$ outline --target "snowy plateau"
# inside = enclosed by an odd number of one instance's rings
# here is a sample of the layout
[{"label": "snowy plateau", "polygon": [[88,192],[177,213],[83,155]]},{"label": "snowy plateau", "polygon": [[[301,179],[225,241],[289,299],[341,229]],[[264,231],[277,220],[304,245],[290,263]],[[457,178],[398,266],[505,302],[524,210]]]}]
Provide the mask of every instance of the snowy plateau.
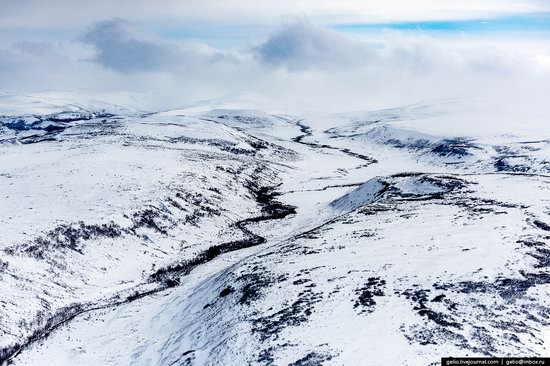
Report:
[{"label": "snowy plateau", "polygon": [[549,356],[550,348],[550,113],[531,112],[497,101],[442,100],[380,109],[341,113],[293,112],[270,103],[234,98],[213,100],[164,111],[149,111],[134,104],[115,103],[78,94],[41,93],[24,96],[0,95],[0,365],[436,365],[447,356]]}]

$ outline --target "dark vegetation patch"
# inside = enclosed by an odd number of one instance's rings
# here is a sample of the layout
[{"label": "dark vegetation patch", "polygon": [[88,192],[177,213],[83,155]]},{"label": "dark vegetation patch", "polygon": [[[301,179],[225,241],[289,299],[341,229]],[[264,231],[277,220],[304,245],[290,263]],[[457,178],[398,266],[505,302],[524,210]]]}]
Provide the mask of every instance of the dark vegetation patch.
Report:
[{"label": "dark vegetation patch", "polygon": [[550,231],[550,225],[543,222],[539,220],[534,220],[533,223],[536,227],[542,230],[546,231]]},{"label": "dark vegetation patch", "polygon": [[324,361],[328,361],[332,359],[332,356],[328,354],[323,354],[315,352],[311,352],[294,362],[288,365],[289,366],[318,366],[323,365]]},{"label": "dark vegetation patch", "polygon": [[58,309],[53,313],[42,310],[37,312],[36,316],[30,321],[22,320],[19,325],[20,327],[33,330],[31,334],[21,341],[0,349],[0,365],[4,365],[4,362],[11,363],[10,360],[17,356],[22,350],[34,343],[49,336],[53,331],[67,323],[79,315],[89,312],[119,306],[156,293],[164,288],[157,288],[143,292],[135,292],[122,299],[118,296],[114,297],[114,302],[105,305],[75,303]]},{"label": "dark vegetation patch", "polygon": [[168,204],[177,209],[181,211],[186,211],[186,210],[177,200],[170,197],[166,197],[165,199],[168,203]]},{"label": "dark vegetation patch", "polygon": [[[507,159],[511,157],[497,157],[494,162],[493,165],[496,171],[501,172],[527,173],[531,170],[529,166],[518,164],[514,164],[512,163]],[[510,156],[513,157],[517,157],[515,156]]]},{"label": "dark vegetation patch", "polygon": [[[177,224],[176,220],[168,210],[151,205],[131,214],[132,226],[124,229],[112,221],[104,224],[87,224],[81,221],[69,224],[62,224],[33,240],[6,248],[4,252],[10,255],[21,253],[43,260],[54,250],[67,249],[82,254],[86,241],[102,238],[117,238],[124,234],[136,235],[137,228],[147,228],[164,235],[168,235],[168,230]],[[176,193],[174,198],[169,197],[165,198],[167,203],[181,210],[186,210],[180,203],[189,204],[192,208],[183,220],[183,224],[197,225],[201,217],[218,215],[222,212],[215,208],[215,205],[199,193],[192,193],[180,190]],[[210,257],[215,256],[216,248],[212,248],[206,255]]]},{"label": "dark vegetation patch", "polygon": [[458,137],[436,140],[418,137],[402,138],[392,137],[387,135],[388,127],[384,126],[383,127],[374,129],[364,135],[379,141],[383,144],[399,149],[404,149],[415,152],[422,152],[428,154],[436,155],[440,157],[448,157],[460,159],[473,155],[473,150],[480,150],[481,148],[472,142],[473,140],[462,137]]},{"label": "dark vegetation patch", "polygon": [[163,223],[170,220],[169,215],[158,208],[153,206],[151,206],[139,211],[134,213],[132,217],[133,227],[132,225],[132,230],[143,227],[156,231],[166,236],[168,227]]},{"label": "dark vegetation patch", "polygon": [[359,209],[358,213],[362,214],[366,216],[371,216],[376,215],[380,213],[391,211],[397,211],[398,209],[393,205],[392,205],[385,203],[379,202],[375,202],[373,203],[365,206]]},{"label": "dark vegetation patch", "polygon": [[436,143],[430,147],[430,152],[439,156],[444,157],[458,157],[460,158],[473,155],[472,154],[471,150],[477,149],[481,149],[481,148],[472,143],[471,140],[464,138],[454,138],[450,139],[444,139]]},{"label": "dark vegetation patch", "polygon": [[447,175],[440,175],[434,176],[426,175],[419,178],[420,183],[428,183],[436,187],[440,188],[446,193],[453,191],[459,190],[465,188],[467,184],[464,180],[453,176]]},{"label": "dark vegetation patch", "polygon": [[[197,192],[180,191],[176,193],[176,199],[183,201],[192,206],[192,211],[185,216],[184,223],[189,224],[194,226],[198,226],[200,219],[204,217],[209,217],[222,215],[220,209],[203,195]],[[220,193],[218,189],[218,195]]]},{"label": "dark vegetation patch", "polygon": [[[520,154],[517,150],[512,148],[508,146],[495,146],[495,151],[500,155],[494,159],[493,165],[496,171],[501,172],[526,173],[530,171],[530,167],[525,165],[513,163],[511,159],[529,159],[529,156]],[[531,147],[527,147],[526,146],[527,150],[533,151]]]},{"label": "dark vegetation patch", "polygon": [[257,360],[260,363],[266,365],[273,365],[275,360],[273,353],[275,352],[275,348],[274,347],[270,347],[266,349],[263,349],[259,354]]},{"label": "dark vegetation patch", "polygon": [[[439,302],[439,310],[442,305],[446,307],[445,314],[435,312],[427,306],[426,300],[428,296],[429,290],[421,290],[409,291],[408,297],[416,303],[415,310],[435,323],[434,327],[418,325],[407,329],[409,333],[408,337],[422,344],[433,344],[445,342],[449,342],[458,347],[487,355],[492,355],[506,348],[510,354],[527,351],[526,344],[516,335],[521,334],[530,339],[530,343],[540,343],[537,333],[533,331],[537,326],[547,326],[550,308],[546,305],[535,302],[533,298],[527,296],[527,291],[534,286],[550,283],[550,275],[543,272],[530,272],[520,271],[521,277],[515,278],[498,277],[495,281],[480,280],[443,283],[434,283],[433,288],[441,293],[434,297],[431,302]],[[467,307],[461,306],[449,300],[446,295],[440,292],[452,293],[465,299]],[[467,340],[452,331],[452,328],[462,329],[461,323],[469,325]],[[536,248],[543,245],[539,242],[535,242],[525,239],[520,242],[525,242],[529,248]],[[440,336],[442,331],[451,332],[447,338]],[[437,336],[442,338],[427,339],[428,335]],[[489,304],[483,299],[490,299]]]},{"label": "dark vegetation patch", "polygon": [[467,186],[467,182],[462,179],[453,176],[443,175],[431,175],[411,173],[403,173],[392,177],[397,178],[407,178],[413,180],[412,184],[424,185],[425,184],[439,189],[438,191],[432,192],[419,190],[419,192],[404,192],[392,183],[388,185],[386,197],[396,201],[402,200],[413,201],[419,201],[439,199],[443,199],[448,194],[463,189]]},{"label": "dark vegetation patch", "polygon": [[23,321],[21,324],[22,327],[34,329],[34,331],[23,342],[12,344],[11,346],[0,348],[0,365],[2,365],[18,354],[23,348],[32,343],[47,337],[51,331],[55,329],[69,320],[72,319],[83,312],[83,307],[79,304],[73,304],[68,306],[60,308],[53,314],[48,316],[46,312],[42,311],[39,311],[34,319],[29,322]]},{"label": "dark vegetation patch", "polygon": [[291,139],[293,141],[297,143],[302,143],[303,139],[312,135],[312,131],[311,127],[307,126],[308,125],[303,124],[301,120],[297,120],[299,121],[296,121],[296,124],[299,128],[301,133],[302,134],[298,136]]},{"label": "dark vegetation patch", "polygon": [[16,140],[23,144],[28,144],[49,141],[57,141],[56,135],[73,126],[71,123],[79,121],[84,122],[94,119],[107,118],[112,118],[116,115],[104,111],[96,112],[91,112],[83,110],[76,112],[64,112],[48,115],[42,115],[21,116],[17,117],[11,116],[0,116],[0,126],[15,132],[17,136],[22,132],[28,132],[32,131],[37,132],[30,135],[16,138]]},{"label": "dark vegetation patch", "polygon": [[457,292],[466,294],[481,293],[496,293],[505,301],[512,302],[525,296],[526,292],[532,287],[537,285],[550,284],[550,274],[542,272],[530,272],[520,271],[521,278],[512,278],[498,277],[495,282],[481,281],[463,281],[451,284],[434,284],[434,288],[441,290],[453,290]]},{"label": "dark vegetation patch", "polygon": [[228,286],[221,291],[219,295],[221,297],[225,297],[229,295],[234,292],[235,292],[235,289],[233,287],[229,286]]},{"label": "dark vegetation patch", "polygon": [[424,317],[440,326],[448,328],[449,327],[460,329],[462,329],[462,325],[453,319],[448,315],[441,312],[436,311],[427,306],[429,301],[429,297],[430,289],[420,289],[416,288],[414,289],[407,289],[400,294],[403,295],[409,300],[413,303],[413,310],[417,311],[417,314]]},{"label": "dark vegetation patch", "polygon": [[262,149],[267,147],[255,141],[253,143],[256,147],[252,146],[254,150],[239,148],[237,143],[231,141],[220,139],[211,139],[195,138],[184,136],[180,136],[178,137],[170,138],[169,141],[171,143],[176,143],[197,144],[215,147],[222,151],[231,153],[237,155],[248,155],[252,156],[256,154],[257,149]]},{"label": "dark vegetation patch", "polygon": [[550,250],[549,248],[545,246],[544,247],[540,246],[542,247],[535,247],[533,252],[527,253],[538,261],[537,262],[534,266],[534,268],[541,268],[550,267]]},{"label": "dark vegetation patch", "polygon": [[220,114],[220,115],[211,116],[222,120],[230,120],[249,125],[258,125],[256,126],[270,125],[273,123],[270,119],[262,117],[249,116],[231,115]]},{"label": "dark vegetation patch", "polygon": [[[180,223],[198,226],[200,219],[204,217],[221,216],[221,211],[217,208],[215,204],[199,192],[189,192],[178,188],[174,197],[166,197],[165,202],[181,211],[189,212],[185,215],[185,219]],[[137,229],[142,227],[150,229],[167,236],[169,228],[174,227],[177,223],[171,212],[166,209],[162,209],[152,205],[149,206],[139,211],[133,213],[131,218],[133,225],[130,229],[133,233]],[[192,208],[189,210],[183,206],[184,203]]]},{"label": "dark vegetation patch", "polygon": [[158,289],[151,289],[153,290],[143,291],[145,292],[134,291],[133,293],[126,297],[127,298],[119,303],[119,304],[124,303],[131,302],[142,298],[156,293],[160,290]]},{"label": "dark vegetation patch", "polygon": [[400,149],[405,149],[405,148],[416,151],[425,149],[429,147],[430,141],[426,139],[419,139],[411,141],[403,141],[396,138],[389,138],[384,141],[384,144]]},{"label": "dark vegetation patch", "polygon": [[536,285],[546,284],[550,284],[550,274],[546,273],[532,273],[520,272],[524,279],[518,278],[519,279],[510,278],[498,278],[495,285],[500,296],[511,301],[524,296],[528,289]]},{"label": "dark vegetation patch", "polygon": [[[462,347],[471,349],[476,352],[486,355],[490,355],[494,354],[498,351],[496,347],[497,340],[492,336],[489,330],[485,326],[481,325],[472,325],[472,330],[470,333],[471,340],[474,342],[468,342],[468,344]],[[515,339],[512,337],[508,338],[514,343],[520,343],[516,335]],[[503,338],[509,334],[504,333]]]},{"label": "dark vegetation patch", "polygon": [[[330,225],[335,223],[339,220],[335,219],[333,219],[319,226],[307,231],[301,233],[295,236],[295,239],[307,239],[312,240],[322,238],[323,234],[334,229],[330,227]],[[295,244],[291,244],[291,246],[293,245]]]},{"label": "dark vegetation patch", "polygon": [[196,267],[212,260],[222,254],[263,244],[267,239],[250,231],[247,226],[251,224],[269,220],[282,219],[292,214],[296,214],[295,207],[283,204],[276,199],[278,195],[275,187],[258,186],[254,180],[250,180],[246,186],[254,198],[261,208],[261,215],[254,217],[240,220],[233,225],[245,235],[245,239],[236,240],[212,246],[196,255],[194,258],[166,267],[160,269],[151,275],[151,280],[159,282],[167,285],[170,280],[171,284],[181,276],[189,273]]},{"label": "dark vegetation patch", "polygon": [[[246,133],[246,129],[236,126],[230,126],[234,129],[241,132],[246,135],[245,142],[249,144],[254,150],[243,149],[236,147],[238,144],[226,140],[206,139],[201,139],[187,140],[190,138],[184,137],[187,143],[198,143],[209,144],[217,147],[221,150],[239,155],[240,154],[254,156],[263,150],[268,150],[270,155],[280,157],[285,159],[289,158],[291,159],[297,157],[296,151],[294,151],[258,138]],[[207,121],[219,123],[220,121],[229,120],[248,123],[259,123],[267,122],[271,125],[271,121],[260,118],[244,116],[211,116],[211,118],[198,118]]]},{"label": "dark vegetation patch", "polygon": [[517,243],[522,244],[529,248],[545,246],[546,245],[544,242],[531,239],[532,238],[528,238],[526,239],[521,239],[517,241]]},{"label": "dark vegetation patch", "polygon": [[191,366],[195,364],[195,350],[189,350],[184,352],[183,352],[179,358],[175,361],[170,364],[170,366],[174,365],[183,366]]},{"label": "dark vegetation patch", "polygon": [[1,122],[3,126],[11,130],[20,131],[27,131],[33,129],[33,128],[32,124],[28,124],[24,119],[18,118],[19,119],[14,119],[8,122]]},{"label": "dark vegetation patch", "polygon": [[313,281],[311,279],[303,278],[302,278],[294,281],[293,281],[292,285],[299,285]]},{"label": "dark vegetation patch", "polygon": [[32,135],[18,138],[17,140],[22,144],[31,144],[36,143],[53,141],[57,141],[57,138],[51,134],[45,134],[43,135]]},{"label": "dark vegetation patch", "polygon": [[508,209],[524,209],[528,206],[514,204],[491,199],[487,199],[469,196],[457,196],[448,203],[463,209],[470,219],[474,219],[481,218],[485,215],[490,214],[496,215],[503,214],[507,214]]},{"label": "dark vegetation patch", "polygon": [[531,239],[527,238],[527,239],[518,240],[517,243],[525,245],[529,251],[526,253],[538,261],[533,267],[538,269],[543,268],[550,267],[550,249],[544,242]]},{"label": "dark vegetation patch", "polygon": [[[215,204],[202,194],[198,192],[189,192],[181,189],[176,192],[174,197],[168,197],[164,199],[167,203],[181,211],[188,212],[185,217],[182,223],[191,225],[198,226],[200,220],[204,217],[209,217],[222,215],[220,209],[216,208]],[[155,206],[151,205],[135,213],[132,216],[133,225],[131,229],[133,231],[138,228],[143,227],[151,229],[164,235],[168,234],[168,230],[177,224],[171,213],[165,209],[161,209]],[[191,207],[190,211],[181,205],[184,203]]]},{"label": "dark vegetation patch", "polygon": [[448,343],[454,344],[456,346],[461,349],[469,349],[468,342],[464,336],[449,329],[441,327],[431,328],[416,324],[407,327],[402,325],[401,329],[407,339],[412,343],[417,343],[421,345],[426,346]]},{"label": "dark vegetation patch", "polygon": [[307,137],[312,136],[312,130],[309,126],[305,125],[300,121],[297,121],[296,124],[300,129],[301,135],[293,138],[292,137],[292,141],[301,144],[314,148],[336,150],[341,152],[349,156],[351,156],[366,162],[365,166],[377,163],[377,160],[369,156],[362,154],[354,152],[347,148],[341,148],[326,144],[321,144],[313,142],[308,142],[302,141]]},{"label": "dark vegetation patch", "polygon": [[354,308],[358,308],[361,307],[360,313],[370,313],[374,311],[376,303],[375,297],[380,297],[384,296],[384,290],[386,283],[386,281],[377,277],[369,277],[366,284],[362,287],[355,290],[355,294],[359,295],[354,304]]},{"label": "dark vegetation patch", "polygon": [[258,334],[262,342],[271,338],[277,339],[280,332],[287,327],[294,326],[299,326],[307,321],[309,317],[312,313],[314,308],[314,304],[322,300],[322,293],[315,293],[310,289],[306,289],[298,294],[298,298],[293,302],[275,313],[258,318],[253,320],[253,326],[252,331]]},{"label": "dark vegetation patch", "polygon": [[44,259],[49,251],[56,249],[68,249],[83,254],[82,250],[84,241],[100,238],[115,238],[121,236],[124,231],[120,226],[112,222],[106,224],[96,225],[88,225],[83,222],[79,222],[71,225],[65,224],[59,226],[42,236],[35,239],[35,240],[5,249],[6,253],[12,255],[22,252],[38,259]]},{"label": "dark vegetation patch", "polygon": [[0,259],[0,274],[8,269],[9,265],[10,264],[6,261],[4,261]]},{"label": "dark vegetation patch", "polygon": [[17,131],[42,130],[49,130],[51,131],[64,128],[63,124],[79,121],[87,121],[92,119],[107,118],[115,117],[115,115],[104,111],[98,112],[78,111],[80,112],[64,112],[47,115],[38,115],[14,117],[12,116],[0,116],[0,125],[12,130]]},{"label": "dark vegetation patch", "polygon": [[244,283],[241,289],[241,295],[238,302],[242,305],[249,305],[253,302],[256,301],[262,297],[264,289],[272,285],[276,281],[269,276],[264,268],[254,267],[251,272],[240,276],[237,280]]}]

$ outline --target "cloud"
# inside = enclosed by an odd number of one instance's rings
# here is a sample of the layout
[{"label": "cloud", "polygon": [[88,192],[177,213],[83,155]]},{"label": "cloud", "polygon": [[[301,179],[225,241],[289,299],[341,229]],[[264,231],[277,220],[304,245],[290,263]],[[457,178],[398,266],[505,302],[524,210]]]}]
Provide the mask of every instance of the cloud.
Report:
[{"label": "cloud", "polygon": [[271,66],[283,66],[292,71],[307,69],[314,67],[340,68],[360,65],[368,60],[372,53],[363,45],[351,41],[342,35],[334,31],[317,27],[303,19],[297,19],[288,22],[266,40],[253,48],[253,52],[262,63]]},{"label": "cloud", "polygon": [[162,70],[169,66],[170,61],[179,56],[176,51],[167,45],[160,43],[156,43],[140,34],[132,27],[130,23],[121,19],[116,19],[96,23],[85,33],[79,38],[84,42],[94,48],[97,53],[92,60],[105,67],[121,72],[154,71]]},{"label": "cloud", "polygon": [[204,66],[223,60],[223,53],[215,51],[204,45],[183,45],[167,42],[156,38],[141,31],[135,24],[123,19],[114,19],[94,23],[79,39],[83,42],[92,47],[97,54],[89,60],[106,68],[123,73],[150,72],[179,72],[191,67]]},{"label": "cloud", "polygon": [[18,42],[6,48],[0,48],[0,85],[3,85],[4,90],[16,90],[45,89],[53,86],[58,87],[74,87],[70,80],[75,72],[75,65],[71,60],[70,51],[61,45],[44,42],[37,42],[26,41],[22,42]]},{"label": "cloud", "polygon": [[112,19],[94,23],[83,30],[77,41],[52,43],[20,42],[0,49],[0,82],[3,90],[32,91],[47,89],[82,89],[100,92],[146,92],[156,95],[157,106],[168,107],[245,91],[266,95],[275,100],[285,98],[336,110],[364,108],[365,103],[391,102],[400,104],[424,99],[472,95],[540,93],[550,76],[547,57],[550,51],[543,40],[532,39],[529,44],[509,41],[506,37],[488,38],[435,37],[416,32],[381,32],[371,39],[353,39],[335,30],[315,25],[303,18],[295,18],[282,24],[270,34],[241,49],[233,50],[214,49],[203,44],[164,39],[145,31],[140,24],[121,19]]},{"label": "cloud", "polygon": [[535,62],[537,67],[537,71],[544,74],[545,73],[550,73],[550,55],[546,55],[542,54],[543,55],[537,55],[535,58]]},{"label": "cloud", "polygon": [[281,68],[293,73],[309,71],[322,71],[328,73],[352,73],[385,75],[389,78],[394,78],[400,75],[412,78],[431,76],[438,74],[461,73],[480,77],[501,76],[507,72],[509,76],[526,71],[529,61],[527,57],[511,50],[487,45],[483,47],[469,45],[467,41],[452,44],[420,33],[403,33],[392,31],[386,31],[381,38],[377,38],[375,42],[351,40],[337,31],[316,26],[303,19],[298,18],[284,24],[275,32],[262,42],[253,47],[251,51],[260,63],[271,68]]}]

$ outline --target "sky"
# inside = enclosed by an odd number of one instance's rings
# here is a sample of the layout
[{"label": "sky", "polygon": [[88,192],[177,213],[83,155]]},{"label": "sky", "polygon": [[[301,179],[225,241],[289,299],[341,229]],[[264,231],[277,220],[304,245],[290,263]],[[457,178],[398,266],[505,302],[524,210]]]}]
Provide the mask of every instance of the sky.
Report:
[{"label": "sky", "polygon": [[252,93],[272,98],[287,99],[338,108],[355,108],[367,104],[388,104],[422,99],[455,97],[465,95],[521,97],[545,95],[550,75],[550,0],[284,0],[274,1],[230,0],[159,0],[155,1],[103,0],[88,1],[50,0],[0,0],[0,92],[27,93],[48,90],[133,93],[147,96],[147,100],[157,108],[187,103],[197,100]]}]

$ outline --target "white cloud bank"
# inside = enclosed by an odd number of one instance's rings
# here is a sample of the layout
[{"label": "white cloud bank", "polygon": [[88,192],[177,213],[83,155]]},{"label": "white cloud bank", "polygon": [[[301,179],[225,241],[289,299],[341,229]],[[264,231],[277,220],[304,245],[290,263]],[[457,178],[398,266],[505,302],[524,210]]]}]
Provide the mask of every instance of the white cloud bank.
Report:
[{"label": "white cloud bank", "polygon": [[139,28],[136,23],[121,19],[113,19],[93,23],[83,30],[77,41],[68,44],[18,43],[0,51],[0,80],[3,90],[16,92],[49,89],[79,89],[110,92],[116,91],[152,93],[163,107],[245,91],[255,92],[278,99],[289,99],[336,109],[360,108],[379,103],[404,103],[430,98],[440,98],[470,95],[489,96],[502,95],[513,96],[540,95],[547,92],[549,77],[548,58],[550,54],[542,41],[532,41],[529,47],[520,48],[508,42],[492,42],[430,37],[420,34],[382,33],[375,42],[353,40],[333,30],[314,25],[301,17],[286,22],[270,35],[238,51],[216,50],[199,43],[171,42],[151,35]]}]

